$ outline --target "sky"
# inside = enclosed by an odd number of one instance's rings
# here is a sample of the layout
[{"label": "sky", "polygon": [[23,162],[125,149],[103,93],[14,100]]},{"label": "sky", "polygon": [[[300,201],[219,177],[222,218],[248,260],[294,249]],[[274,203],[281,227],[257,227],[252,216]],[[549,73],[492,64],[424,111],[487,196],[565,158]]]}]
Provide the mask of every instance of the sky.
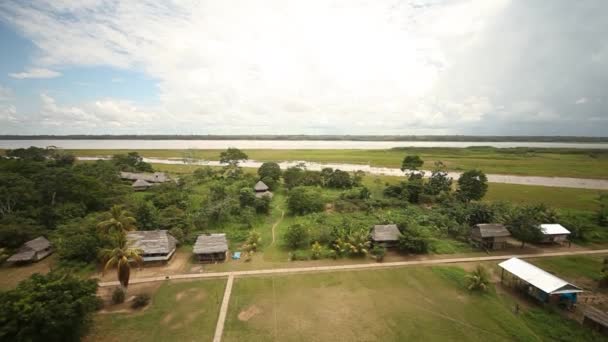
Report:
[{"label": "sky", "polygon": [[608,0],[352,0],[344,1],[314,0],[128,1],[106,0],[3,0],[0,5],[0,134],[363,134],[563,135],[608,136]]}]

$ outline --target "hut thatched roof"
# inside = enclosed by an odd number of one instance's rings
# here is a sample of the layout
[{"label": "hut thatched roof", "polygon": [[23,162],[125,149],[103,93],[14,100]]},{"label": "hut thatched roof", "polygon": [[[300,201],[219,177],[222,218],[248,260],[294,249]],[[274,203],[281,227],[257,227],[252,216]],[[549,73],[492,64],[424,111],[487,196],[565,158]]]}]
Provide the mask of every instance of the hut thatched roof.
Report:
[{"label": "hut thatched roof", "polygon": [[500,224],[477,224],[475,227],[479,228],[480,234],[482,238],[495,237],[508,237],[511,235],[504,225]]},{"label": "hut thatched roof", "polygon": [[372,240],[378,242],[394,241],[398,241],[401,234],[396,224],[389,224],[387,225],[374,225],[372,232]]},{"label": "hut thatched roof", "polygon": [[176,249],[177,240],[166,230],[155,230],[151,231],[135,231],[127,233],[127,239],[131,244],[132,248],[139,249],[143,252],[142,255],[157,254],[170,254]]},{"label": "hut thatched roof", "polygon": [[268,191],[269,189],[269,188],[265,183],[260,180],[255,184],[254,189],[257,192],[261,192]]},{"label": "hut thatched roof", "polygon": [[204,234],[198,236],[195,244],[193,250],[194,254],[202,254],[217,253],[226,252],[228,249],[227,239],[225,234],[210,234],[206,235]]},{"label": "hut thatched roof", "polygon": [[127,180],[142,180],[146,181],[150,183],[161,183],[171,181],[171,179],[165,172],[145,173],[121,172],[120,172],[120,178]]},{"label": "hut thatched roof", "polygon": [[45,238],[40,236],[23,244],[20,248],[17,253],[13,254],[7,261],[10,262],[14,262],[29,261],[33,260],[37,252],[39,252],[51,247],[50,241]]},{"label": "hut thatched roof", "polygon": [[142,179],[137,179],[132,185],[132,187],[137,188],[149,187],[153,185],[152,184]]}]

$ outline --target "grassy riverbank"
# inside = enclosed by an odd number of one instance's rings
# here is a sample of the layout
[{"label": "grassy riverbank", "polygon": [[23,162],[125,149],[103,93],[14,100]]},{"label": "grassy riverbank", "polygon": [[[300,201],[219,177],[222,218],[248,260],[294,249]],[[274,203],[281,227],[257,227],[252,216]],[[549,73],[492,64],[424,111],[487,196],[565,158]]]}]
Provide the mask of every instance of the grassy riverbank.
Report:
[{"label": "grassy riverbank", "polygon": [[[551,176],[608,179],[608,151],[596,150],[517,148],[502,149],[486,147],[476,147],[474,148],[405,148],[381,150],[274,150],[270,149],[258,150],[245,150],[251,159],[262,161],[284,161],[301,160],[324,163],[348,163],[397,168],[405,155],[412,154],[420,155],[425,162],[424,168],[432,168],[435,161],[443,161],[451,171],[460,171],[474,168],[481,169],[486,173],[537,176]],[[192,158],[208,160],[218,160],[221,150],[137,150],[144,157],[169,158]],[[69,150],[78,156],[108,156],[118,153],[127,153],[131,150]]]}]

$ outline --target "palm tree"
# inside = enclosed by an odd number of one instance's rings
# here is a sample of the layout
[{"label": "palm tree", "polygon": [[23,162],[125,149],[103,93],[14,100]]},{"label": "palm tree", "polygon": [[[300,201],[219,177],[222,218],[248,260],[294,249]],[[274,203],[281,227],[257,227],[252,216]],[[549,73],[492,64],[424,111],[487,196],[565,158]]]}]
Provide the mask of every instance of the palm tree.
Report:
[{"label": "palm tree", "polygon": [[122,232],[115,233],[115,239],[116,247],[112,249],[103,249],[101,252],[102,259],[105,261],[104,274],[108,268],[115,266],[117,267],[117,276],[123,290],[125,292],[129,283],[131,263],[136,261],[139,265],[144,261],[140,254],[142,251],[138,249],[131,248],[125,236]]},{"label": "palm tree", "polygon": [[119,232],[125,234],[126,232],[136,230],[135,222],[136,222],[135,218],[131,217],[128,212],[124,210],[118,205],[113,205],[110,210],[111,218],[99,223],[97,227],[101,230],[106,233],[115,232]]},{"label": "palm tree", "polygon": [[489,279],[489,275],[486,269],[482,265],[478,265],[474,271],[470,274],[466,276],[468,283],[467,289],[471,291],[476,290],[484,291],[488,288],[490,280]]}]

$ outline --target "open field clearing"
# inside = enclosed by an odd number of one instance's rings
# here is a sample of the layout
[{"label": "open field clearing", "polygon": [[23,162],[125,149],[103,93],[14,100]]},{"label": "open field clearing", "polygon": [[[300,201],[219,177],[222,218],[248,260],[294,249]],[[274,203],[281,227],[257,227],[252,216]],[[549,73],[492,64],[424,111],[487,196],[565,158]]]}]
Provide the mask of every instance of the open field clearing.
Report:
[{"label": "open field clearing", "polygon": [[[208,341],[212,340],[224,290],[225,280],[206,280],[196,281],[164,283],[157,289],[148,285],[134,285],[129,288],[129,296],[145,292],[152,295],[152,299],[149,305],[139,311],[134,311],[125,303],[117,312],[103,312],[96,315],[93,328],[86,340],[91,341]],[[118,309],[110,307],[114,311]]]},{"label": "open field clearing", "polygon": [[[411,148],[380,150],[245,150],[250,159],[261,161],[288,161],[299,160],[323,163],[347,163],[396,168],[400,167],[404,155],[418,154],[425,162],[423,169],[431,169],[435,161],[443,161],[450,171],[461,171],[469,169],[481,169],[488,174],[508,174],[517,175],[586,178],[608,179],[608,151],[596,150],[531,149],[500,149],[480,147],[476,148]],[[219,160],[219,150],[139,150],[140,155],[145,157],[168,158],[189,158],[209,160]],[[110,156],[117,153],[127,153],[131,150],[69,150],[77,156]]]},{"label": "open field clearing", "polygon": [[594,211],[599,208],[599,195],[607,191],[586,189],[564,188],[509,184],[493,183],[489,183],[488,191],[483,201],[508,201],[518,203],[538,204],[543,203],[552,207],[562,209],[572,209]]},{"label": "open field clearing", "polygon": [[[388,341],[418,340],[431,341],[509,341],[514,340],[536,341],[551,340],[555,338],[580,341],[593,340],[593,336],[571,321],[563,321],[558,315],[533,307],[514,314],[515,303],[509,295],[497,293],[493,290],[486,294],[471,294],[464,287],[464,270],[453,267],[428,267],[371,271],[347,272],[236,279],[233,289],[224,335],[224,341],[373,341],[377,340]],[[545,329],[548,323],[553,329]]]}]

